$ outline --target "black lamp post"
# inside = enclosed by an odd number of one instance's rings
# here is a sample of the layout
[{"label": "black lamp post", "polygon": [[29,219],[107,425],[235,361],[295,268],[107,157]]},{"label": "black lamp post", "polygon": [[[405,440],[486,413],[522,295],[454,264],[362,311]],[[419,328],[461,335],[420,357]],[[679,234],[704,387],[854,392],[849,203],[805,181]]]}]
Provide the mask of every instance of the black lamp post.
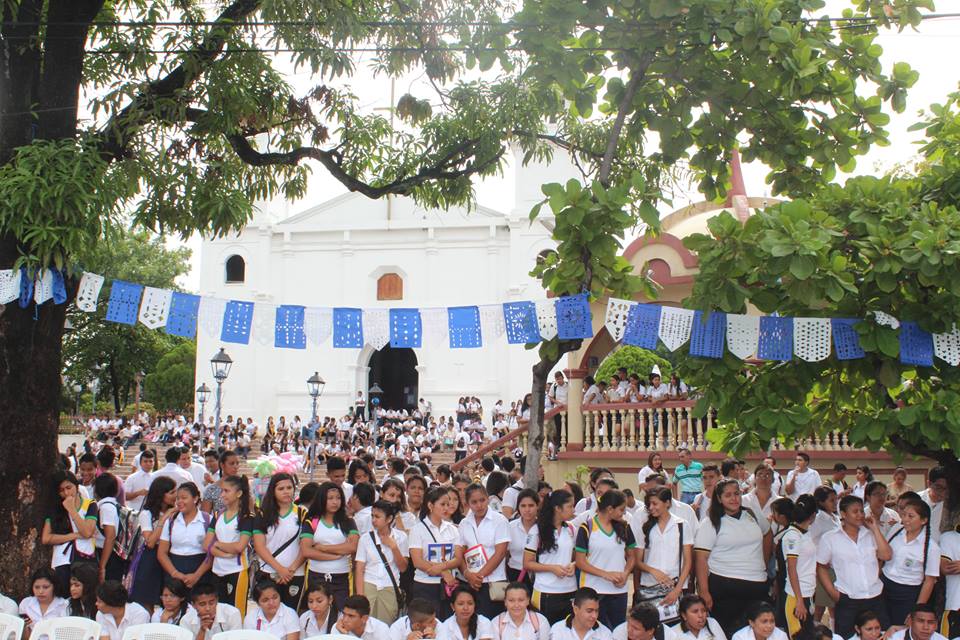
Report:
[{"label": "black lamp post", "polygon": [[325,387],[325,382],[316,371],[307,381],[308,389],[309,394],[312,400],[312,414],[310,431],[311,435],[311,445],[309,450],[310,474],[310,481],[312,481],[314,476],[316,463],[316,434],[318,427],[317,403]]},{"label": "black lamp post", "polygon": [[212,372],[217,385],[215,401],[215,437],[214,450],[219,447],[220,439],[219,441],[221,419],[222,384],[227,378],[231,369],[233,362],[222,346],[218,353],[214,355],[211,359]]},{"label": "black lamp post", "polygon": [[201,434],[204,434],[206,426],[204,421],[205,405],[209,398],[210,390],[204,382],[196,389],[197,398],[200,405],[199,421],[201,426]]}]

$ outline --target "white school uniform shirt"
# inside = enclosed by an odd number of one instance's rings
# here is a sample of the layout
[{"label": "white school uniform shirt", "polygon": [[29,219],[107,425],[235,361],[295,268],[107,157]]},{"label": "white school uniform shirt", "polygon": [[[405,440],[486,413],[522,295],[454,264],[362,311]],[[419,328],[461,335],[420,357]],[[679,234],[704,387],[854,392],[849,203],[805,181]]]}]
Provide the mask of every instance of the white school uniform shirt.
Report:
[{"label": "white school uniform shirt", "polygon": [[[941,537],[940,543],[941,557],[949,561],[953,561],[960,560],[960,534],[955,531],[949,531],[944,533]],[[952,611],[960,609],[960,574],[954,574],[945,576],[946,587],[945,606],[946,611]]]},{"label": "white school uniform shirt", "polygon": [[[230,631],[239,630],[243,628],[242,616],[239,610],[234,606],[223,603],[218,603],[213,623],[206,637],[211,637],[216,634],[225,631]],[[191,606],[181,620],[179,626],[190,631],[195,637],[199,634],[201,627],[201,622],[198,613]]]},{"label": "white school uniform shirt", "polygon": [[[555,535],[556,549],[539,553],[536,559],[538,563],[549,565],[568,565],[574,562],[574,550],[576,539],[576,529],[571,523],[563,523]],[[536,571],[534,575],[534,590],[541,593],[571,593],[578,588],[576,576],[561,578],[549,571]],[[527,551],[536,554],[539,546],[539,531],[536,526],[529,531],[525,546]]]},{"label": "white school uniform shirt", "polygon": [[792,479],[795,479],[794,490],[790,493],[788,497],[795,501],[801,495],[808,494],[812,495],[815,489],[823,484],[819,472],[809,467],[802,473],[798,473],[796,468],[790,470],[787,475],[786,482],[788,485]]},{"label": "white school uniform shirt", "polygon": [[[316,543],[333,545],[345,543],[349,535],[360,535],[352,519],[348,519],[348,535],[344,534],[340,527],[335,523],[328,525],[322,517],[317,521],[316,530],[313,529],[313,523],[309,520],[304,520],[301,530],[300,539],[307,538]],[[308,559],[309,570],[318,573],[335,575],[349,573],[350,569],[350,555],[345,555],[333,560],[322,560]]]},{"label": "white school uniform shirt", "polygon": [[[77,552],[92,558],[95,553],[95,537],[81,538],[52,546],[51,568],[72,564],[73,559],[73,548],[76,547]],[[92,501],[81,503],[81,507],[78,511],[82,519],[97,521],[98,517],[96,502]],[[72,532],[78,533],[77,524],[70,517],[69,521]]]},{"label": "white school uniform shirt", "polygon": [[[313,611],[307,610],[299,617],[299,627],[301,639],[311,638],[320,635],[324,635],[328,634],[327,628],[330,624],[330,617],[331,609],[328,609],[327,617],[319,625]],[[337,633],[336,629],[331,625],[329,633]]]},{"label": "white school uniform shirt", "polygon": [[534,611],[528,611],[519,627],[513,620],[508,612],[501,613],[490,622],[493,634],[493,640],[549,640],[550,627],[549,622],[542,614]]},{"label": "white school uniform shirt", "polygon": [[177,486],[178,486],[186,482],[193,482],[193,478],[190,473],[183,469],[177,463],[167,463],[164,467],[153,473],[153,479],[160,477],[168,477],[174,480]]},{"label": "white school uniform shirt", "polygon": [[[399,588],[400,571],[396,563],[393,551],[383,543],[379,534],[374,531],[360,536],[356,556],[356,561],[365,563],[363,581],[374,585],[379,589],[385,589],[392,588],[395,580]],[[404,532],[394,529],[391,534],[403,556],[408,556],[407,537]],[[376,545],[379,545],[393,575],[392,581],[377,549]],[[377,540],[375,544],[371,534]]]},{"label": "white school uniform shirt", "polygon": [[150,614],[139,604],[130,602],[125,604],[124,617],[118,622],[112,614],[107,614],[98,611],[95,620],[101,625],[100,638],[108,638],[111,640],[121,640],[126,630],[134,625],[146,624],[150,622]]},{"label": "white school uniform shirt", "polygon": [[[124,482],[124,486],[125,494],[128,495],[132,492],[148,489],[153,480],[153,476],[152,472],[146,472],[139,468],[129,475]],[[146,493],[135,498],[126,498],[126,506],[135,511],[139,511],[145,499]]]},{"label": "white school uniform shirt", "polygon": [[69,616],[69,602],[66,598],[54,597],[45,612],[41,612],[40,604],[35,596],[30,596],[23,599],[14,615],[19,615],[28,619],[28,626],[31,630],[36,623],[45,620]]},{"label": "white school uniform shirt", "polygon": [[[894,510],[885,506],[882,512],[877,519],[881,533],[887,538],[900,526],[901,519],[898,513]],[[866,516],[872,515],[870,506],[865,504],[864,511]]]},{"label": "white school uniform shirt", "polygon": [[930,493],[929,488],[919,492],[920,497],[931,507],[931,514],[929,522],[933,539],[939,542],[941,535],[940,531],[945,501],[933,502],[930,498]]},{"label": "white school uniform shirt", "polygon": [[0,595],[0,613],[15,616],[20,615],[19,608],[17,602],[1,594]]},{"label": "white school uniform shirt", "polygon": [[[280,516],[277,524],[269,524],[259,517],[254,520],[253,527],[253,535],[264,534],[266,547],[281,565],[288,567],[296,560],[300,552],[299,538],[301,530],[300,513],[305,508],[292,505],[288,512]],[[273,573],[273,568],[261,558],[261,568],[268,573]],[[300,576],[304,575],[306,563],[304,562],[295,570],[294,575]],[[276,551],[293,537],[293,541],[277,556]]]},{"label": "white school uniform shirt", "polygon": [[[482,544],[487,560],[493,557],[497,543],[510,543],[510,534],[507,520],[500,514],[488,508],[484,516],[478,525],[475,515],[472,511],[465,516],[459,526],[459,536],[458,545],[463,547],[465,553],[469,553],[472,548]],[[506,580],[505,561],[503,561],[489,574],[482,580],[486,583]]]},{"label": "white school uniform shirt", "polygon": [[[905,640],[906,636],[907,628],[905,628],[892,634],[888,640]],[[935,631],[931,636],[929,640],[947,640],[944,636],[939,633]]]},{"label": "white school uniform shirt", "polygon": [[[625,522],[626,541],[621,541],[612,527],[609,531],[604,530],[596,517],[578,528],[575,551],[584,553],[589,564],[604,571],[621,572],[625,569],[626,563],[625,553],[637,548],[632,528]],[[629,578],[622,587],[617,587],[610,580],[585,572],[580,572],[580,587],[592,587],[599,594],[626,594],[630,583]]]},{"label": "white school uniform shirt", "polygon": [[[447,561],[453,558],[454,547],[458,544],[459,536],[458,527],[451,522],[442,520],[438,528],[426,517],[410,528],[407,543],[408,549],[419,549],[424,558],[429,561]],[[431,576],[419,569],[415,569],[414,581],[425,584],[439,584],[443,578],[439,576]]]},{"label": "white school uniform shirt", "polygon": [[[376,618],[371,615],[367,619],[363,633],[359,637],[363,640],[387,640],[390,636],[390,627],[385,623]],[[304,640],[311,636],[301,635],[301,640]],[[340,633],[334,628],[333,633]]]},{"label": "white school uniform shirt", "polygon": [[676,640],[727,640],[726,636],[719,624],[715,619],[708,617],[706,627],[696,635],[691,631],[683,631],[682,626],[678,624],[670,628],[674,633]]},{"label": "white school uniform shirt", "polygon": [[464,637],[456,621],[456,615],[449,616],[446,620],[438,624],[437,633],[437,637],[446,640],[491,640],[494,638],[490,620],[484,616],[477,614],[477,628],[475,636]]},{"label": "white school uniform shirt", "polygon": [[119,506],[115,498],[110,497],[101,499],[97,502],[99,518],[95,532],[95,544],[98,549],[102,549],[105,541],[104,530],[105,526],[114,526],[115,533],[118,533],[119,515]]},{"label": "white school uniform shirt", "polygon": [[758,517],[769,518],[772,512],[771,508],[773,503],[779,496],[771,490],[771,495],[765,504],[761,505],[754,489],[742,496],[742,506],[746,508],[750,508]]},{"label": "white school uniform shirt", "polygon": [[835,514],[831,514],[823,510],[818,510],[815,518],[808,531],[808,533],[815,544],[818,544],[823,535],[829,532],[840,528],[840,522],[839,517]]},{"label": "white school uniform shirt", "polygon": [[709,519],[703,521],[697,533],[694,550],[710,551],[708,562],[709,572],[724,577],[756,582],[766,581],[767,573],[763,558],[763,538],[770,530],[770,523],[761,516],[754,517],[750,512],[742,509],[738,518],[723,514],[718,532]]},{"label": "white school uniform shirt", "polygon": [[[162,618],[164,611],[162,606],[156,608],[151,615],[150,620],[151,623],[163,623]],[[176,619],[168,624],[174,624],[178,625],[187,614],[191,610],[193,609],[192,605],[188,604],[187,609],[180,618],[179,620]]]},{"label": "white school uniform shirt", "polygon": [[178,513],[174,519],[172,525],[168,522],[161,533],[160,540],[170,542],[169,554],[179,556],[185,556],[202,554],[206,552],[203,543],[207,530],[207,526],[202,512],[198,510],[190,522],[186,523],[182,513]]},{"label": "white school uniform shirt", "polygon": [[924,569],[924,553],[926,533],[923,529],[912,541],[907,542],[905,530],[901,528],[888,540],[893,554],[891,560],[885,562],[881,572],[890,580],[898,584],[914,586],[921,585],[925,576],[939,577],[940,573],[939,568],[941,549],[938,543],[930,537],[926,553],[926,565]]},{"label": "white school uniform shirt", "polygon": [[508,522],[508,526],[510,534],[510,542],[508,547],[507,566],[518,571],[523,571],[523,557],[529,532],[536,531],[537,525],[535,520],[528,531],[524,529],[521,519],[519,517]]},{"label": "white school uniform shirt", "polygon": [[265,632],[282,639],[289,634],[300,634],[299,619],[295,611],[286,605],[281,604],[272,620],[267,620],[260,607],[256,607],[247,613],[243,625],[244,630],[257,630]]},{"label": "white school uniform shirt", "polygon": [[883,589],[883,584],[879,576],[879,562],[877,558],[877,548],[873,533],[865,527],[861,527],[858,533],[858,538],[855,542],[841,529],[830,531],[821,538],[817,548],[817,563],[831,566],[836,574],[835,585],[838,591],[852,599],[867,599],[879,596]]},{"label": "white school uniform shirt", "polygon": [[[248,543],[253,530],[253,517],[240,517],[239,511],[231,518],[227,518],[225,512],[218,515],[208,527],[207,532],[214,532],[216,541],[227,543],[234,543],[239,541],[243,535],[248,536]],[[213,557],[212,572],[216,575],[221,577],[240,572],[244,567],[241,562],[241,556],[245,551],[235,556],[227,557]]]},{"label": "white school uniform shirt", "polygon": [[[665,573],[670,576],[675,578],[679,577],[681,569],[680,558],[680,529],[682,524],[683,532],[682,546],[693,546],[694,538],[690,535],[686,525],[680,518],[671,514],[666,526],[661,532],[659,524],[654,524],[649,532],[649,547],[641,527],[635,533],[637,549],[644,549],[644,563]],[[651,586],[658,583],[651,573],[643,572],[641,576],[641,586]]]},{"label": "white school uniform shirt", "polygon": [[[790,556],[797,559],[796,569],[801,593],[799,597],[808,598],[813,596],[816,588],[816,545],[809,531],[803,532],[792,526],[787,528],[781,539],[781,554],[785,564]],[[791,580],[786,576],[785,586],[787,595],[797,596],[793,588]]]},{"label": "white school uniform shirt", "polygon": [[[730,640],[756,640],[756,637],[751,627],[747,625],[733,634]],[[774,626],[774,629],[768,640],[789,640],[789,636],[782,630]]]},{"label": "white school uniform shirt", "polygon": [[560,620],[551,627],[549,636],[550,640],[613,640],[612,634],[608,628],[599,623],[582,637],[572,628],[572,623],[568,628],[566,620]]},{"label": "white school uniform shirt", "polygon": [[[389,640],[406,640],[411,631],[409,616],[404,615],[391,624],[389,628]],[[438,620],[435,627],[436,633],[436,640],[446,640],[441,622]]]},{"label": "white school uniform shirt", "polygon": [[[612,640],[628,640],[628,622],[623,622],[612,631]],[[663,625],[663,630],[664,640],[677,640],[677,635],[672,628],[665,625]]]},{"label": "white school uniform shirt", "polygon": [[364,507],[355,513],[353,517],[359,534],[364,535],[372,530],[372,506]]}]

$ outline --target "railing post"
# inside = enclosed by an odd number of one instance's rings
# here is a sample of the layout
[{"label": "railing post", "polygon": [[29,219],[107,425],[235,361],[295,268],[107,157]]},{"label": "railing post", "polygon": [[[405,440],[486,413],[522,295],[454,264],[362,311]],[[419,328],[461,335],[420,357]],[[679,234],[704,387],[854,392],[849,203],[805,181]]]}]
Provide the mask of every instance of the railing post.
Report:
[{"label": "railing post", "polygon": [[589,452],[593,450],[592,443],[592,424],[594,415],[591,411],[586,411],[582,414],[583,418],[583,444],[582,449]]},{"label": "railing post", "polygon": [[676,423],[675,422],[675,412],[668,408],[665,412],[667,419],[667,442],[665,448],[667,451],[676,450],[677,442],[675,437],[678,432]]},{"label": "railing post", "polygon": [[567,449],[567,414],[565,410],[559,414],[560,422],[560,444],[559,451],[564,453]]},{"label": "railing post", "polygon": [[[613,436],[612,432],[613,428],[611,421],[611,412],[608,410],[600,410],[595,414],[596,418],[595,427],[595,438],[599,438],[599,445],[594,448],[600,451],[610,451],[610,442]],[[602,436],[601,433],[601,425],[602,427]]]},{"label": "railing post", "polygon": [[565,372],[568,379],[567,429],[567,443],[566,447],[568,451],[579,451],[584,450],[585,438],[585,418],[582,407],[583,385],[583,379],[589,372],[585,369],[570,369]]}]

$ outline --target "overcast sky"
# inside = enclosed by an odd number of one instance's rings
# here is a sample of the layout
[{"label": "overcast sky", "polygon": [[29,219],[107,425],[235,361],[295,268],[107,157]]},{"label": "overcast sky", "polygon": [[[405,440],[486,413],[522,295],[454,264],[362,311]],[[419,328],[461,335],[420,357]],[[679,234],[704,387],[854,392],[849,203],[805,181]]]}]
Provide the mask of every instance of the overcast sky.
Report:
[{"label": "overcast sky", "polygon": [[[906,61],[919,72],[920,78],[908,95],[907,109],[901,114],[890,113],[891,121],[888,127],[892,144],[887,147],[875,147],[865,156],[860,157],[854,174],[881,173],[916,156],[919,134],[906,130],[919,119],[918,113],[931,103],[942,102],[949,93],[956,90],[960,76],[957,57],[960,50],[960,18],[925,21],[917,31],[883,33],[878,40],[884,49],[882,60],[887,72],[895,62]],[[513,172],[509,167],[503,177],[481,183],[476,188],[478,203],[507,212],[513,207]],[[381,78],[375,79],[358,65],[358,74],[351,79],[351,87],[367,108],[386,109],[389,105],[388,84]],[[294,204],[294,211],[303,210],[343,193],[345,189],[338,183],[326,176],[320,166],[314,165],[314,177],[307,197]],[[743,166],[747,190],[749,195],[768,195],[764,179],[766,168],[757,163]],[[192,263],[193,271],[181,280],[181,285],[194,292],[199,286],[200,242],[196,236],[188,243],[194,251]],[[698,193],[688,193],[674,200],[674,208],[703,199]],[[848,0],[827,0],[831,15],[840,15],[840,9],[851,5]],[[311,86],[309,74],[296,74],[290,79],[295,86]],[[411,86],[416,87],[418,83],[415,77],[406,84],[398,81],[396,96],[401,96]],[[951,3],[941,0],[937,4],[941,12],[949,11]],[[839,175],[837,180],[843,182],[848,176]],[[662,215],[670,212],[665,206]]]}]

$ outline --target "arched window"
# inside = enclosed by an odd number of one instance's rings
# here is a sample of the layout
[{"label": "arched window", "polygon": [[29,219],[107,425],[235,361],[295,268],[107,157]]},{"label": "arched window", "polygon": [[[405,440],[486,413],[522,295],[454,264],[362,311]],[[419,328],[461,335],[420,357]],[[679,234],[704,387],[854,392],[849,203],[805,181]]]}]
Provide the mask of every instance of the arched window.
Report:
[{"label": "arched window", "polygon": [[225,267],[227,283],[243,283],[245,280],[245,261],[240,255],[232,255],[227,259]]},{"label": "arched window", "polygon": [[403,280],[397,273],[386,273],[377,280],[377,300],[403,300]]}]

